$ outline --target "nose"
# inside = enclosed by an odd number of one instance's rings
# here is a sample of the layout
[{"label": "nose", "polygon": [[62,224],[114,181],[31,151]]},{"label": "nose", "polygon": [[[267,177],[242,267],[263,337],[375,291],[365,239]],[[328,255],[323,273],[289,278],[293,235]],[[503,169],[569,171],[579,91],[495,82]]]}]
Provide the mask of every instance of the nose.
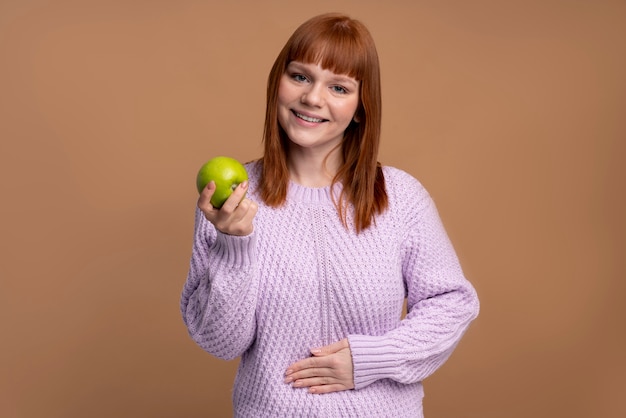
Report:
[{"label": "nose", "polygon": [[311,84],[308,89],[303,92],[301,99],[301,103],[314,107],[318,107],[322,105],[324,99],[323,95],[322,86],[318,84]]}]

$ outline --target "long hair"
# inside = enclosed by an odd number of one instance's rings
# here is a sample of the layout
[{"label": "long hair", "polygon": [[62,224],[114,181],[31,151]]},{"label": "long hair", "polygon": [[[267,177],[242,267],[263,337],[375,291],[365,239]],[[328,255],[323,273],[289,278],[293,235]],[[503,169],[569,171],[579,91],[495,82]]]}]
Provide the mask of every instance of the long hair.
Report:
[{"label": "long hair", "polygon": [[347,214],[350,204],[353,209],[354,225],[358,233],[367,228],[375,221],[375,216],[387,208],[388,202],[382,168],[377,160],[380,138],[381,116],[381,87],[379,62],[374,42],[367,28],[361,22],[339,14],[324,14],[312,18],[297,28],[279,54],[273,65],[268,78],[266,115],[263,140],[264,148],[260,188],[261,197],[267,205],[278,207],[285,202],[289,180],[287,161],[288,138],[279,124],[277,111],[278,91],[280,81],[289,63],[293,61],[316,64],[335,73],[348,75],[360,82],[360,100],[353,120],[346,129],[341,146],[343,161],[331,184],[342,183],[342,190],[335,204],[342,221],[347,228]]}]

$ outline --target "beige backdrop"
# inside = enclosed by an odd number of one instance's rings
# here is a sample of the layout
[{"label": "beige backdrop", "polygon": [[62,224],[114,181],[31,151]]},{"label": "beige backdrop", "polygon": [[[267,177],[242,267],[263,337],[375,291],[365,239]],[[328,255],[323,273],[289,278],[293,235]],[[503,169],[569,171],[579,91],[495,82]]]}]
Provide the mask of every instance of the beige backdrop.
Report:
[{"label": "beige backdrop", "polygon": [[303,4],[291,1],[97,0],[5,0],[0,2],[0,87],[1,275],[0,416],[9,418],[226,417],[231,414],[229,394],[237,362],[220,362],[202,351],[188,337],[179,314],[179,297],[188,266],[196,195],[194,180],[197,169],[209,157],[224,153],[245,161],[259,156],[266,76],[276,55],[294,28],[311,15],[326,11],[343,11],[367,23],[378,43],[384,79],[384,120],[381,162],[403,168],[418,177],[433,194],[465,269],[481,296],[482,313],[448,363],[426,382],[425,410],[427,418],[624,417],[626,330],[625,280],[625,219],[626,2],[622,1],[495,0],[461,1],[319,1]]}]

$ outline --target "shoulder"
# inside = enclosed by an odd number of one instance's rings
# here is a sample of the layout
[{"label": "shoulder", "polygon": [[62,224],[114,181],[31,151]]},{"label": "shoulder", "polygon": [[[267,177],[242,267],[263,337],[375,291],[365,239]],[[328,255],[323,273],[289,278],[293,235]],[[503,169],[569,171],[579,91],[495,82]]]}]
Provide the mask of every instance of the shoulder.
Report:
[{"label": "shoulder", "polygon": [[389,211],[388,216],[396,222],[401,225],[406,237],[412,237],[416,234],[422,234],[426,231],[435,231],[442,228],[442,224],[439,215],[436,203],[426,188],[420,181],[410,174],[403,170],[392,167],[384,166],[385,183],[389,200]]},{"label": "shoulder", "polygon": [[256,179],[260,177],[262,167],[261,165],[261,161],[257,159],[245,163],[243,164],[247,172],[250,179]]},{"label": "shoulder", "polygon": [[434,202],[430,194],[423,184],[416,177],[401,169],[389,166],[383,166],[383,172],[385,180],[385,186],[388,198],[388,216],[401,222],[407,227],[416,223],[420,223],[428,211],[432,210],[435,206]]},{"label": "shoulder", "polygon": [[390,166],[383,166],[383,171],[387,193],[389,197],[390,201],[395,200],[403,201],[404,200],[417,201],[425,199],[430,199],[429,193],[420,181],[412,175],[401,169]]}]

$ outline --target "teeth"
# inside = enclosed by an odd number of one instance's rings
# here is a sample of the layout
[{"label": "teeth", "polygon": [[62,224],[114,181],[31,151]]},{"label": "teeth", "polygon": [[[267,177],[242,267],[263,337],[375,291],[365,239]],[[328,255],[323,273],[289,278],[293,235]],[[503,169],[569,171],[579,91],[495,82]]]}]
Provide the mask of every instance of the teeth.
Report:
[{"label": "teeth", "polygon": [[309,122],[314,122],[318,123],[323,121],[323,119],[319,119],[306,116],[296,112],[295,113],[297,117]]}]

